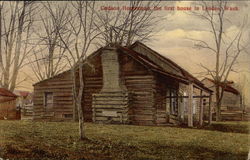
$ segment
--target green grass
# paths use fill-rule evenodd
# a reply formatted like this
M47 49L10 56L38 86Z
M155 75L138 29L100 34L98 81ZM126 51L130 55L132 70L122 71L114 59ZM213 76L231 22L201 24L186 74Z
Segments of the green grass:
M86 123L85 127L88 140L78 141L78 124L73 122L39 122L17 121L0 121L0 157L12 159L82 159L107 160L111 159L132 160L156 160L160 159L165 160L184 159L202 159L235 160L246 159L249 149L249 138L248 130L249 122L232 122L216 123L211 126L204 129L195 129L171 127L134 126L132 125L106 125ZM222 126L222 130L218 126Z

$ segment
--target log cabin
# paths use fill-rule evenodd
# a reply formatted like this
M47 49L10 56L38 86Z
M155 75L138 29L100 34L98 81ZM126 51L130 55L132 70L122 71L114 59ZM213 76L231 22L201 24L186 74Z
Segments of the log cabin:
M16 109L16 100L17 96L15 94L8 90L4 88L0 88L0 120L15 120L20 119L20 111L17 107Z
M204 86L199 80L194 77L188 72L171 60L161 55L147 46L140 42L136 42L129 47L123 47L118 45L111 47L109 46L101 48L87 57L83 66L83 74L84 88L82 101L84 120L88 122L101 123L136 124L137 125L156 125L181 124L188 124L188 126L193 126L193 124L203 124L203 103L201 103L203 99L209 99L212 91ZM73 83L71 76L71 69L58 75L34 84L34 120L42 120L61 121L72 120L75 114L72 91ZM76 82L80 79L76 77ZM75 69L76 73L80 70Z

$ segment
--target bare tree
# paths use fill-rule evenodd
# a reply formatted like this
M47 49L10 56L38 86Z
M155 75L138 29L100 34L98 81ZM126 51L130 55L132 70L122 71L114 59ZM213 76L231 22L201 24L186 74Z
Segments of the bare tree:
M248 80L245 74L241 73L240 77L239 75L238 83L235 84L235 87L239 90L240 94L240 105L242 106L240 106L243 111L244 112L246 108L245 109L246 105L245 107L246 103L246 101L247 95L246 97L246 92L248 92L247 88Z
M229 36L226 30L226 23L230 23L229 19L227 18L226 13L228 13L227 9L228 1L217 0L219 1L213 1L209 2L203 1L195 3L196 6L205 9L202 11L192 12L193 15L200 18L208 23L209 32L212 33L213 39L213 45L208 41L193 39L192 40L196 42L195 47L202 49L206 49L210 51L214 54L215 68L210 68L204 65L201 65L204 70L205 68L207 75L212 77L215 83L216 90L215 95L216 93L216 120L220 121L221 106L221 102L223 97L224 90L226 86L229 75L234 71L233 67L237 64L237 61L240 55L244 52L246 52L246 44L244 44L243 33L245 29L246 25L246 18L243 19L241 26L238 27L239 29L233 38ZM208 9L210 8L217 8L215 9Z
M67 26L64 26L64 33L58 31L58 35L60 39L62 45L67 51L68 58L72 73L73 87L73 94L75 107L74 114L75 119L78 118L79 122L79 131L80 139L85 139L84 122L82 101L83 95L84 83L83 66L88 65L93 68L86 59L87 54L91 46L95 45L97 40L101 40L102 41L101 45L107 45L116 43L122 45L129 45L136 40L144 40L150 37L150 34L155 24L153 24L154 17L152 16L154 11L148 10L130 9L123 12L118 11L113 17L113 13L109 12L105 12L105 14L97 8L95 1L76 1L70 3L64 10L65 14L69 16ZM153 2L144 3L140 1L132 1L134 2L129 2L131 6L129 7L140 7L142 6L147 7L152 7ZM55 11L52 7L49 1L47 7L50 15L55 22L57 18ZM77 112L77 117L75 116Z
M98 17L97 24L102 23L101 28L98 28L101 33L101 38L102 42L106 45L111 44L116 44L129 46L134 42L138 40L140 41L144 41L148 40L151 36L151 34L156 27L156 23L157 25L161 19L155 12L153 8L159 6L160 1L131 1L127 2L117 2L115 7L119 7L119 9L114 11L106 10L101 10L95 9Z
M33 4L35 3L33 2L24 1L20 2L16 1L17 2L2 2L0 6L0 36L1 34L0 41L0 70L2 74L0 85L12 91L15 89L19 71L23 68L25 59L32 52L32 48L28 47L28 43L31 32L30 31L31 25L34 23L33 16L35 8Z
M74 112L74 118L79 120L79 135L81 140L86 139L84 127L84 122L82 101L84 85L83 78L83 65L88 63L85 58L92 43L97 37L99 34L97 31L96 25L94 25L95 16L94 11L90 8L94 8L96 2L80 1L76 1L74 2L70 2L70 5L65 8L64 12L70 17L68 22L64 29L64 34L58 30L58 35L63 47L67 50L69 63L71 67L73 84L73 91L74 107L75 105ZM50 5L50 3L48 3L47 7L51 17L55 22L58 18L55 13L55 12Z
M33 57L29 58L30 66L34 74L39 81L52 77L58 74L63 71L67 68L66 53L67 50L61 46L64 44L60 41L59 34L64 37L65 31L65 26L67 25L69 18L66 14L65 10L67 6L66 5L56 6L53 8L55 17L51 17L49 12L51 12L51 8L50 3L42 2L41 3L43 6L43 11L40 15L40 23L33 29L36 34L37 42L35 43L37 50L33 52Z

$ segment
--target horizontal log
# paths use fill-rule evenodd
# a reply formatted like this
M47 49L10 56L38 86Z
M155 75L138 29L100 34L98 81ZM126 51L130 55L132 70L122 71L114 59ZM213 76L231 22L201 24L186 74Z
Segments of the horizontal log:
M53 85L70 85L71 84L72 86L73 82L72 80L64 80L58 79L60 80L46 81L48 82L41 84L43 85L39 84L41 85L36 85L38 86Z
M157 114L155 116L158 118L156 119L165 118L167 117L166 113L165 115L161 115Z
M156 109L152 106L154 105L150 105L146 104L148 105L142 104L131 104L131 108L138 109Z
M145 111L141 110L138 110L134 109L133 112L133 114L137 114L150 115L154 115L154 111L148 110L143 110Z
M155 80L150 78L140 78L138 79L125 79L125 83L129 83L138 84L141 82L141 83L150 84L155 84Z
M124 78L125 80L130 79L154 79L154 77L150 75L141 75L137 76L125 76Z
M56 88L54 87L58 88L62 88L66 87L66 88L70 86L71 88L73 85L73 83L66 83L60 82L59 84L59 81L56 85L55 83L53 84L50 83L46 84L33 87L37 89L44 88Z
M101 92L103 93L92 94L92 96L97 97L128 97L128 93L126 92Z
M58 110L56 111L65 110L71 110L72 112L73 108L74 107L63 107L57 106L52 109L54 110Z
M189 98L189 96L166 96L163 98ZM204 96L193 96L193 98L209 98L209 96L208 96L202 95Z
M95 115L95 117L120 117L122 116L120 115L124 115L122 117L126 118L124 117L128 117L127 116L126 114L119 113L118 112L116 116L110 116L104 115L104 114L100 112L96 112Z
M84 91L85 92L98 93L101 91L101 88L85 88Z
M141 96L145 95L149 95L153 96L152 90L146 91L145 92L142 88L142 91L133 91L133 95L135 96L136 95L141 95Z
M103 100L97 101L99 100L95 100L91 103L94 105L128 105L128 100L126 101L109 101L111 100L107 101L109 100L105 101L101 101Z
M33 105L36 106L44 105L44 103L42 102L37 101L37 103L35 100Z
M95 113L96 112L111 111L122 113L123 111L124 113L128 112L128 109L126 108L92 108L92 112Z
M66 104L73 104L73 101L55 101L54 100L53 105L57 105L57 104L61 105Z
M71 110L64 110L60 111L55 111L55 115L57 115L61 117L65 117L65 114L73 114L73 111Z
M61 96L66 95L73 95L72 90L67 91L63 91L61 90L55 91L53 90L53 94L55 96L59 96L63 95ZM39 92L34 93L34 97L44 97L44 95L45 91L39 91ZM52 92L52 91L46 91L47 92Z
M155 125L154 121L152 120L147 120L149 121L143 120L132 120L132 124L137 125L151 125L149 126Z
M120 108L107 108L109 109L105 108L104 109L102 108L96 108L91 110L93 111L91 112L96 113L102 113L104 111L110 111L120 113L127 113L128 112L128 108L120 109L122 108L118 109Z
M103 84L102 80L85 80L84 84L85 82L85 85L94 84L99 84L97 85Z
M138 121L154 121L154 120L153 116L143 115L135 115L131 117L133 120Z
M164 120L156 120L156 123L159 124L167 124L167 120L166 119Z
M95 96L90 99L88 99L85 97L84 96L85 100L90 100L94 99L96 101L128 101L128 97L126 96L118 96L120 97L116 96L118 97L114 96L110 97L111 96L106 97L108 96Z
M122 118L122 119L119 117L112 117L112 121L118 122L122 122L123 121L124 122L128 120L128 118ZM97 122L98 121L102 121L100 122L105 121L109 121L109 118L107 117L95 117L95 121Z
M56 92L52 94L54 95L52 96L59 97L73 97L73 93L60 93Z
M128 88L126 89L133 91L138 90L138 91L142 90L145 91L143 90L148 91L153 91L152 88L152 86L140 85L132 85L128 86L129 85L125 86Z
M128 105L92 105L93 108L97 108L108 109L123 109L128 107Z
M35 88L34 87L35 93L41 92L39 93L50 92L54 92L52 93L56 92L67 93L72 93L72 89L70 88L63 88L49 89L43 88L45 89L39 89L39 90Z
M87 89L101 89L102 87L102 85L85 85L84 87L85 91Z
M57 89L61 89L70 90L68 89L72 90L72 85L65 85L57 86L59 85L55 85L53 86L49 86L35 87L35 90L44 90Z
M53 97L53 101L73 101L73 97Z
M55 79L50 79L35 85L35 87L38 86L42 86L48 84L59 83L57 82L64 83L70 83L73 81L67 78L68 79L61 78L63 79L58 78L60 79L53 78Z

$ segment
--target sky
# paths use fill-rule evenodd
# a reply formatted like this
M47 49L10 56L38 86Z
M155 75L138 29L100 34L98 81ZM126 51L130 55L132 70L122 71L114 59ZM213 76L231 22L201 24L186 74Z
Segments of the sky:
M159 11L159 14L166 14L166 21L165 19L162 25L164 27L157 33L152 41L147 43L151 48L157 51L163 55L171 59L200 79L202 78L197 73L204 71L200 65L202 64L211 68L215 66L215 54L212 53L205 49L200 49L194 48L194 42L189 38L201 40L208 42L214 42L213 37L209 31L209 24L198 18L193 16L189 11L183 11L177 10L173 11ZM239 63L234 67L239 73L231 73L228 79L236 82L242 82L243 78L246 79L243 85L244 89L243 91L246 96L248 105L250 102L250 86L249 82L250 78L250 46L248 46L248 54L244 53L239 56ZM250 7L250 1L243 1L241 2L233 2L229 5L233 7L238 7L238 11L229 11L225 14L230 20L231 22L225 23L225 30L229 37L234 37L239 29L239 25L242 21L243 17L246 16L249 11ZM162 6L176 6L185 7L192 6L193 2L189 1L179 1L170 3L168 2L163 2ZM248 16L248 23L245 30L244 34L244 41L249 44L250 32L250 19Z
M190 11L176 10L177 7L190 7L193 9L194 6L192 1L174 1L170 2L164 1L158 6L162 8L162 10L154 11L161 19L155 30L152 33L152 39L144 43L159 53L171 59L191 73L195 76L201 79L197 73L204 71L200 65L202 64L208 67L214 67L215 63L215 55L207 50L194 48L194 42L189 38L203 40L214 46L213 37L209 31L209 24L206 22L192 15ZM225 32L227 33L228 39L232 39L239 30L242 20L245 16L248 21L246 25L247 26L243 34L244 42L249 43L250 33L250 14L247 18L247 14L250 8L250 1L231 1L229 5L233 8L237 8L238 10L227 11L226 15L229 20L225 24ZM238 63L235 69L239 72L237 73L233 73L229 76L229 80L233 80L235 83L244 81L243 85L243 91L246 96L247 100L246 104L250 104L250 82L249 84L250 76L250 53L243 53L245 54L240 55ZM30 80L21 85L26 87L22 90L33 90L32 84L37 80ZM164 7L174 7L175 10L170 10L164 10ZM108 6L112 4L107 2L105 5ZM30 71L27 68L25 72L26 73ZM250 46L248 46L248 51L250 52ZM23 72L19 75L25 74Z

